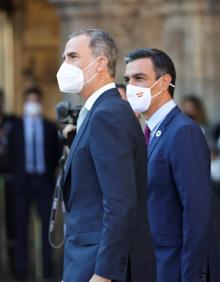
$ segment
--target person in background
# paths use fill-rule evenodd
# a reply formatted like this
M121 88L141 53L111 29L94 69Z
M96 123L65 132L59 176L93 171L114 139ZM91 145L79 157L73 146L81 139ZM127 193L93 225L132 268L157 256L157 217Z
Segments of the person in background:
M216 143L213 137L212 131L213 131L212 127L209 123L207 117L206 111L204 105L202 101L198 96L194 95L190 94L192 95L185 95L181 101L181 108L184 113L198 124L200 127L205 136L207 142L209 146L209 148L211 152L211 159L213 160L216 158L217 154L217 150Z
M147 208L151 230L154 242L157 264L157 282L183 282L218 281L219 275L214 276L213 265L208 264L212 241L211 232L211 206L210 202L211 190L210 167L210 153L204 136L199 126L182 112L174 101L174 94L176 75L174 64L168 55L162 51L157 49L144 48L132 51L125 58L126 67L125 74L125 80L127 84L127 98L135 112L143 112L146 118L145 137L148 148L148 203Z
M182 99L181 103L182 111L199 124L206 138L211 154L211 175L213 191L213 197L212 201L213 211L214 226L215 236L216 237L219 250L220 250L220 223L219 225L220 219L220 160L219 149L217 140L215 130L213 135L213 129L208 122L207 117L206 111L201 99L195 95L187 95ZM217 256L218 254L214 255Z
M4 181L5 208L5 216L6 232L7 244L6 242L9 264L10 271L13 277L14 271L14 266L15 244L15 231L14 224L15 220L13 211L14 205L14 196L13 189L11 183L11 175L9 159L8 137L12 127L16 120L16 116L14 115L5 113L5 97L4 93L2 89L0 89L0 176Z
M54 182L55 172L60 154L60 146L56 126L51 122L44 118L42 114L42 91L37 87L28 88L24 93L25 100L23 117L14 124L9 135L9 144L12 174L12 182L16 200L15 210L16 214L16 256L15 264L16 278L25 279L28 277L29 258L28 249L28 237L29 233L28 228L29 224L30 210L32 203L36 204L41 224L42 238L42 269L44 278L50 278L52 274L52 269L51 252L48 240L49 214L50 216L51 201L54 188Z
M203 104L199 97L191 94L192 95L185 95L182 100L181 103L181 108L184 113L198 123L202 130L205 135L206 135L207 129L207 117L205 109Z

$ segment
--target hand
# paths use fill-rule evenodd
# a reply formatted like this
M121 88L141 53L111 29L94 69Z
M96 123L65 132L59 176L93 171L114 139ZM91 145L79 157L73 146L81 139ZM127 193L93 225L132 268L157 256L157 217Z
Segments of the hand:
M63 132L62 132L64 137L67 139L68 135L70 132L74 132L76 130L76 126L72 125L73 124L68 124L68 126L67 124L63 130Z
M90 280L88 281L91 282L111 282L111 280L101 277L95 274L94 274Z

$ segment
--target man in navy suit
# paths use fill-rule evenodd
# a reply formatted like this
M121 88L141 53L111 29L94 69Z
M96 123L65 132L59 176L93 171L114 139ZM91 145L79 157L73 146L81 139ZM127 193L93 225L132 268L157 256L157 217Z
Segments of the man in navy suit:
M143 112L146 118L145 138L148 144L148 209L149 221L154 243L157 263L157 282L191 282L208 281L208 260L210 249L211 218L210 213L210 153L204 137L198 125L180 111L173 99L176 75L174 65L170 58L162 51L155 49L138 49L129 53L125 59L126 64L125 79L128 84L127 89L127 98L135 112ZM213 278L211 281L220 281Z
M85 102L78 119L76 136L70 150L66 165L64 181L64 197L66 208L66 228L64 254L64 269L63 282L102 282L119 281L148 282L155 281L155 266L154 255L146 212L146 152L146 146L143 134L130 106L127 101L122 100L115 86L114 81L117 52L115 44L111 37L106 32L95 30L81 30L72 34L65 47L64 55L64 62L57 73L58 83L61 91L75 94L79 93Z
M40 88L36 87L31 87L26 90L24 94L25 101L24 106L24 112L23 117L16 120L13 125L9 133L8 145L10 158L10 167L12 175L12 190L14 197L13 201L15 205L12 210L12 216L17 219L13 223L15 227L15 237L16 241L15 250L15 278L24 280L28 277L29 263L29 251L28 244L30 211L33 203L37 205L37 211L40 219L42 232L42 268L43 276L46 280L52 277L52 263L51 250L48 239L48 233L51 202L54 189L55 172L59 159L61 148L58 137L57 128L54 123L44 118L42 114L42 100L43 94Z

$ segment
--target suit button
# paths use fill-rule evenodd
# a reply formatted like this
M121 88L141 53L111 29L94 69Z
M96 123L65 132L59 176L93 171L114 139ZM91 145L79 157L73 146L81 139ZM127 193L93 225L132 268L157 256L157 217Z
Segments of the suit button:
M202 273L201 277L201 281L205 282L206 280L206 273Z

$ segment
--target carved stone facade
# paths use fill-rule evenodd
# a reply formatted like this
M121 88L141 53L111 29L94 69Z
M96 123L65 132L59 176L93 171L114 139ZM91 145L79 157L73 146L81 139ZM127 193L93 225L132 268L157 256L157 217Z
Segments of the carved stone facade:
M122 82L124 69L123 57L129 50L139 47L155 47L166 51L172 58L176 66L177 74L176 99L178 103L184 94L193 93L202 97L208 111L209 116L212 121L220 120L220 96L218 92L220 87L219 72L220 50L220 3L216 0L108 0L29 0L23 1L19 0L22 4L13 18L14 23L14 38L15 52L14 56L15 82L15 105L17 110L21 109L20 94L22 89L29 83L35 81L45 89L46 94L45 103L51 117L53 113L53 106L60 98L55 75L61 59L60 55L69 34L78 28L101 28L109 32L115 39L119 48L119 57L117 73L117 81Z
M124 70L123 57L130 50L139 47L153 47L160 48L168 53L174 61L177 71L177 76L176 99L178 103L182 96L191 93L195 93L203 99L208 111L211 121L220 120L220 97L219 93L220 84L219 79L220 45L220 5L219 1L211 0L171 0L167 1L161 0L119 0L115 1L109 0L48 0L57 6L61 21L61 47L66 40L68 34L77 29L87 27L99 27L109 32L116 40L119 47L118 80L122 80Z
M6 16L6 11L4 17L7 18L7 26L11 26L12 38L10 43L8 39L0 42L0 50L2 45L9 45L13 50L12 57L7 56L8 52L5 51L5 57L4 64L0 66L0 71L6 74L5 70L8 69L8 63L11 67L11 75L10 79L0 80L0 86L4 88L7 96L6 103L8 110L21 113L23 106L23 99L22 92L28 87L34 85L38 85L44 90L44 111L46 115L53 118L55 114L54 106L60 99L60 95L57 87L56 78L56 72L59 65L60 40L59 27L59 19L56 13L56 8L45 0L24 0L13 0L13 9ZM5 33L8 38L8 32L5 32ZM2 10L2 16L4 13Z

